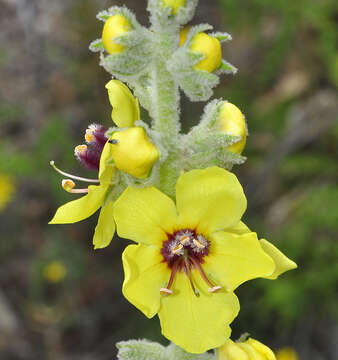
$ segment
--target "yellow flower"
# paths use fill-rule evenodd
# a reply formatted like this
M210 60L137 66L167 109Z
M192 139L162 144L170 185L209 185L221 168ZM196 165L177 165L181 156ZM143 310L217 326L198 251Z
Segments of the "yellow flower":
M57 283L62 281L65 277L67 273L67 271L64 265L59 261L53 261L45 266L43 270L43 275L46 280L51 283Z
M174 14L174 15L178 12L179 8L185 6L186 2L186 0L162 0L162 3L166 6L170 7L172 10L172 14Z
M111 141L114 145L111 151L115 166L119 169L137 178L146 178L155 162L159 159L159 153L156 147L148 139L144 129L141 127L132 127L126 130L115 132L112 137Z
M111 54L116 53L120 53L126 48L120 44L115 42L114 38L118 37L132 30L132 27L128 20L123 16L119 14L116 14L108 19L105 23L102 34L102 40L105 48L107 52Z
M94 214L100 207L101 209L93 240L93 242L95 249L103 248L109 245L115 232L115 223L113 219L113 205L112 201L105 202L106 195L111 185L111 181L116 169L109 162L111 159L111 144L107 142L103 150L100 160L99 176L100 184L88 186L87 194L76 200L71 201L58 208L53 218L48 224L65 224L78 222L83 220Z
M244 148L246 143L247 131L245 118L241 111L234 105L226 101L222 106L216 126L219 130L227 134L241 137L241 140L227 147L227 150L231 151L238 154L241 154Z
M221 64L222 58L222 54L221 45L219 40L205 33L198 33L193 39L190 48L193 52L201 53L204 55L204 59L203 59L194 66L195 69L207 71L212 72L219 68Z
M269 243L273 251L263 249L256 233L250 231L240 220L246 208L246 199L242 188L235 175L217 166L201 170L193 170L181 175L176 186L176 206L173 200L154 187L144 188L128 187L114 205L114 216L119 236L130 239L139 244L127 246L122 256L125 275L122 294L149 318L158 313L161 323L163 335L190 353L201 353L224 344L231 331L229 325L239 312L239 302L233 291L243 282L258 277L271 277L279 274L287 269L279 269L279 263L285 263L287 258ZM291 264L288 269L296 266L290 259Z
M138 101L133 95L129 89L125 84L120 81L116 80L110 80L106 85L108 92L109 100L113 109L111 115L112 119L117 126L122 128L125 127L130 127L134 125L135 121L140 120L140 110L139 106Z
M217 360L277 360L272 350L265 345L254 339L250 338L243 342L235 342L230 339L227 340L223 346L218 349L217 354L218 352Z
M4 209L12 199L15 188L12 179L8 176L4 174L0 174L0 211Z
M277 351L276 356L277 360L297 360L299 359L297 353L293 348L289 347L285 347Z

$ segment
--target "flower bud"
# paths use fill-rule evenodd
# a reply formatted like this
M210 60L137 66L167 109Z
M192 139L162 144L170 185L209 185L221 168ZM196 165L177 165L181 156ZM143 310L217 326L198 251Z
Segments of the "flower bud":
M245 146L246 142L247 131L245 118L241 111L234 105L226 101L222 106L218 119L216 123L216 127L221 131L229 135L240 136L241 140L227 147L226 149L237 154L241 154Z
M159 159L159 153L157 149L149 140L143 128L141 127L130 127L132 128L114 133L110 141L109 141L112 145L112 149L111 153L116 167L117 168L137 178L146 178L155 162Z
M219 40L207 34L202 32L195 35L193 39L191 45L189 49L195 52L204 54L206 56L201 61L194 65L194 69L203 70L208 72L212 72L219 68L221 64L222 60L222 54L221 45Z
M108 19L105 23L102 34L102 40L105 48L107 52L111 54L118 53L122 52L125 48L124 46L116 42L114 42L114 38L118 37L130 31L132 27L128 20L124 16L117 14Z
M105 86L108 91L109 100L112 107L112 111L111 115L112 119L117 126L122 128L125 127L130 127L134 125L135 121L140 120L140 110L139 106L138 101L133 95L129 89L125 84L120 81L116 80L111 80Z
M276 356L277 360L297 360L299 359L297 354L295 350L293 348L289 347L284 347L286 348L283 348L278 351L277 350Z
M62 281L65 277L67 273L67 271L65 267L61 262L57 261L52 261L44 267L43 271L43 275L46 280L51 283L58 283Z
M180 35L180 40L179 47L180 47L186 42L187 36L191 28L191 26L185 26L182 30L181 28Z
M266 346L258 341L250 338L244 342L235 342L230 339L228 339L224 345L218 349L218 360L276 360L275 356L271 349Z
M162 3L166 6L171 8L172 10L172 14L175 15L178 11L180 7L184 7L186 3L186 0L162 0Z

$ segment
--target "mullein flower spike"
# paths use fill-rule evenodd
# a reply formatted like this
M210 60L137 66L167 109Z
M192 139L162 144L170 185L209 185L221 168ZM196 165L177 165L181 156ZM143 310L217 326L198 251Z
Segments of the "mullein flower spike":
M246 341L241 341L235 342L230 339L227 340L223 346L217 349L217 360L277 360L272 350L265 345L258 341L249 337Z
M146 178L154 164L159 159L159 153L156 147L149 140L143 127L132 127L128 129L116 132L112 136L110 142L113 144L111 152L116 168L131 175L136 178Z
M246 142L247 132L247 128L245 118L242 112L234 105L226 101L221 107L218 119L215 125L216 129L229 135L238 136L241 138L240 141L226 147L226 149L237 154L241 154L245 146Z
M229 325L239 312L239 302L233 291L245 281L259 277L273 279L288 270L295 268L297 265L266 240L258 240L256 233L252 232L240 220L246 208L246 199L241 186L234 174L218 167L211 167L203 170L193 170L183 174L179 177L176 187L176 204L170 198L154 187L142 188L128 187L114 204L114 216L119 236L135 241L139 245L129 245L125 250L122 257L125 274L123 293L128 300L150 318L158 312L163 335L187 351L193 353L201 353L224 344L231 331Z
M132 30L132 27L129 21L123 16L119 14L116 14L108 19L105 23L103 28L102 37L103 44L106 50L109 54L120 53L125 50L124 46L114 41L114 38L118 37Z

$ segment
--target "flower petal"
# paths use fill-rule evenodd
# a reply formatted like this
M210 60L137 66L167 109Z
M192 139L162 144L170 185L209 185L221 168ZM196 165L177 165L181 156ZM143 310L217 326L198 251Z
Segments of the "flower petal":
M167 239L166 233L172 233L177 223L177 218L175 204L169 197L153 187L143 188L138 188L128 187L114 204L114 217L116 222L118 235L143 244L160 244Z
M110 184L112 180L112 178L116 170L115 166L113 165L112 152L112 144L111 144L107 141L104 147L100 158L99 171L99 175L100 183L103 184Z
M58 208L53 218L48 224L62 224L78 222L87 218L96 212L101 206L104 200L105 195L107 190L107 186L98 186L92 185L88 187L88 194L76 200L71 201Z
M159 314L162 330L162 334L170 340L190 353L202 353L210 349L223 345L226 340L230 335L231 331L229 325L237 315L239 310L239 303L237 298L234 293L221 290L215 293L208 292L207 286L202 280L198 272L193 269L192 274L193 281L196 287L199 291L199 298L194 294L191 287L187 276L181 272L176 275L172 289L174 293L168 296L163 295Z
M153 317L158 311L160 304L161 295L160 294L160 289L166 285L170 276L170 271L166 264L162 262L162 257L160 253L160 248L156 246L147 246L140 244L136 245L129 245L124 251L122 256L125 278L122 291L124 295L129 301L149 318Z
M275 269L275 265L272 259L263 250L257 238L257 234L253 232L241 235L238 235L226 232L216 232L210 239L210 254L204 258L205 260L203 267L207 274L217 285L224 286L228 291L232 291L244 282L254 278L270 276Z
M261 238L260 242L261 246L265 253L269 255L273 260L275 263L275 271L269 276L263 276L266 278L271 279L275 279L281 274L289 270L291 270L297 268L297 264L293 261L287 257L277 248L272 244L266 240Z
M210 234L215 231L226 229L237 224L240 220L246 208L246 199L242 188L235 175L225 170L218 167L211 167L203 170L193 170L181 175L177 182L176 189L177 208L183 224L188 227L193 228L197 227L198 232L206 234Z
M114 235L115 231L115 222L113 216L113 202L109 201L106 205L102 207L100 213L97 225L95 231L93 241L94 249L99 249L107 247L110 243Z

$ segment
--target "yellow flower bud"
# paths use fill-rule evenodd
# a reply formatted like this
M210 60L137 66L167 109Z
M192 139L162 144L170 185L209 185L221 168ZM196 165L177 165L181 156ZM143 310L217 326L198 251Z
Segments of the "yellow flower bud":
M275 356L271 349L266 346L258 341L250 338L244 342L234 342L230 339L227 340L223 346L218 349L218 360L276 360Z
M180 47L186 42L187 36L191 28L191 26L187 26L182 29L181 28L180 35L180 41L179 45Z
M51 283L56 283L60 282L65 278L67 271L65 267L61 262L57 261L53 261L44 267L43 271L43 275L46 280Z
M162 3L166 6L170 7L172 10L172 14L176 14L178 12L179 8L185 6L186 2L186 0L162 0Z
M190 49L195 52L203 53L205 56L205 58L193 66L196 69L212 72L219 68L221 64L222 60L222 54L221 45L219 40L205 33L199 33L194 36Z
M112 144L112 149L111 153L116 167L117 168L137 178L146 178L155 162L159 159L159 153L157 149L149 140L143 128L141 127L132 127L132 128L114 133L110 141Z
M107 52L111 54L115 53L119 53L123 51L125 47L118 43L114 42L114 38L122 35L130 31L132 27L128 20L124 16L117 14L108 19L105 23L102 34L102 40L105 48Z
M289 347L284 347L286 348L283 348L278 351L277 350L276 356L277 360L297 360L299 359L297 354L295 350L293 348Z
M113 109L111 115L112 119L117 126L122 128L125 127L130 127L134 125L135 121L140 120L140 110L138 101L133 95L129 89L125 84L120 81L116 80L112 80L107 83L105 87L107 88L110 103Z
M241 154L245 146L247 133L246 124L245 118L241 111L234 105L226 101L222 106L216 126L219 130L227 134L241 137L241 140L227 147L226 149L235 153Z

